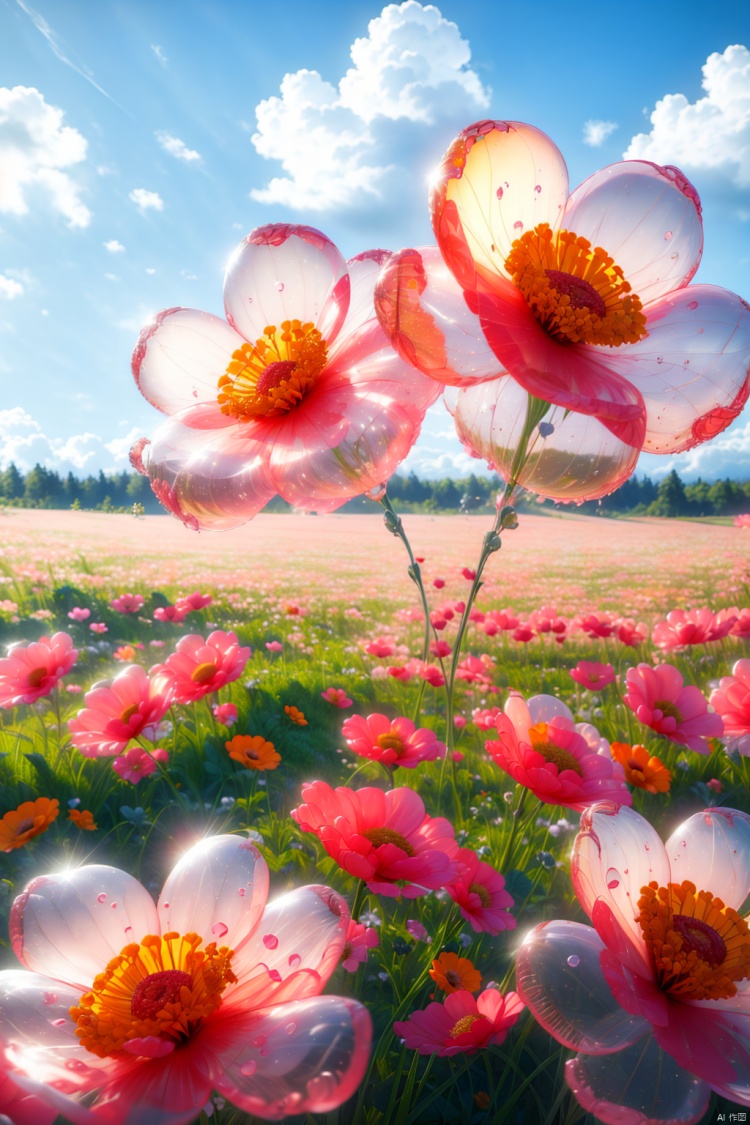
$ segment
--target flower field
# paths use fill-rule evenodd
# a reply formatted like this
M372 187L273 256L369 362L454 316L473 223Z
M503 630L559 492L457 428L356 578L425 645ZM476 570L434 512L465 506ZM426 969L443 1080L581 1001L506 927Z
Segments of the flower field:
M65 1120L236 1123L266 1118L391 1125L446 1122L570 1124L580 1121L710 1121L748 1105L750 1039L740 1002L750 970L746 896L750 881L750 612L750 535L744 527L679 521L593 519L566 512L509 519L477 585L476 567L487 518L404 516L413 561L380 516L262 515L228 535L189 532L174 519L11 509L0 514L0 636L0 697L0 861L2 969L24 966L48 981L5 1041L7 1076L0 1072L0 1111L19 1125ZM425 625L415 574L427 596L430 626Z

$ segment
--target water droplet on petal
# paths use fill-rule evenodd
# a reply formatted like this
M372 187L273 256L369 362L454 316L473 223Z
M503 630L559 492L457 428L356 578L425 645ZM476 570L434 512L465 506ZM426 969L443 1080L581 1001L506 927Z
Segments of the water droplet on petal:
M295 1021L290 1021L284 1028L285 1033L290 1036L294 1035L297 1029L297 1025Z
M256 1061L251 1059L242 1065L240 1069L241 1074L246 1077L251 1077L255 1072L257 1068L257 1064Z
M251 1045L256 1048L261 1048L266 1044L267 1040L267 1035L260 1034L251 1041Z
M107 899L107 894L103 892L97 896L97 902L101 904L105 903Z
M51 992L44 992L43 997L43 1001L45 1005L51 1005L56 1004L59 998L57 993Z
M267 1057L269 1053L269 1049L267 1048L261 1048L259 1052L259 1054L263 1057Z
M118 902L114 902L110 904L112 909L116 909L118 904L116 903Z
M165 910L169 910L170 908L170 904L167 902L166 901L163 905L163 907Z
M280 281L276 283L275 287L278 292L283 292L284 288L284 283Z
M240 887L238 890L239 896L244 897L246 893L246 889L244 887Z
M272 934L268 934L263 936L263 943L265 947L271 950L276 949L279 943L278 939L279 938Z
M514 224L514 229L517 230L523 230L523 222L519 220L517 220Z
M607 889L616 889L620 884L619 879L612 879L607 882Z
M51 1025L56 1027L60 1027L65 1026L69 1021L63 1018L54 1020L50 1021Z
M269 969L268 972L269 978L273 981L277 983L281 983L283 979L280 972L275 969Z
M578 955L572 954L567 959L567 964L573 968L577 967L580 963L580 959Z
M212 933L215 937L220 938L224 937L228 932L228 927L225 923L221 922L216 922L212 927Z
M497 188L496 195L497 199L500 200L503 198L503 194L504 194L502 186L501 186Z
M671 240L672 236L672 231L666 231L664 235L664 239L667 241Z
M663 356L657 356L656 359L657 364L662 364L663 362Z
M540 194L542 189L541 185L537 184L534 188L535 193Z
M606 873L606 884L609 889L616 889L620 884L620 874L618 870L613 868L609 868Z
M252 297L249 297L247 298L248 304L251 304L253 301Z
M298 968L301 963L301 956L297 954L293 954L289 957L288 962L289 966L293 969Z
M695 310L698 306L698 301L694 300L692 300L687 304L687 308L692 311Z

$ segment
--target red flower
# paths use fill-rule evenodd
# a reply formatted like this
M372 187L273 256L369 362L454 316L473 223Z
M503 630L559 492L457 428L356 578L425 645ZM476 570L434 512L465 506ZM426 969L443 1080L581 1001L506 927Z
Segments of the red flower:
M514 991L504 996L495 988L488 988L476 998L468 991L461 990L448 995L443 1003L433 1002L426 1009L413 1012L407 1021L394 1023L394 1032L403 1039L407 1048L417 1050L420 1055L436 1054L442 1057L471 1052L490 1045L500 1045L505 1039L508 1031L516 1022L525 1005Z
M413 768L423 761L432 761L445 755L445 744L439 741L432 730L425 728L415 728L415 724L407 718L401 717L391 720L385 715L375 713L366 718L356 715L349 717L343 724L342 733L350 750L362 757L381 762L386 765Z
M506 889L503 875L488 864L481 861L476 853L469 849L460 849L457 857L459 865L460 878L447 886L446 890L459 907L463 916L476 932L485 932L495 935L504 930L514 929L517 921L508 911L515 901Z

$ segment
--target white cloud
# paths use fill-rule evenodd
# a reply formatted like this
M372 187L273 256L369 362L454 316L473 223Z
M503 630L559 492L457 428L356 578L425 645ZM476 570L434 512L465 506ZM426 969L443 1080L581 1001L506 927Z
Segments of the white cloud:
M135 188L129 194L129 198L139 209L143 213L150 209L158 211L162 211L164 207L164 203L158 193L141 188Z
M743 416L724 432L709 442L698 446L686 453L673 457L641 455L637 470L659 481L675 468L683 480L692 481L700 477L707 481L728 477L735 480L750 480L750 420Z
M585 121L583 133L583 143L591 147L599 147L618 127L616 122L594 119Z
M37 88L17 86L13 88L0 87L0 165L4 169L0 183L0 212L24 216L29 210L28 196L40 189L46 194L54 210L63 216L71 228L85 228L91 220L91 212L80 200L81 187L64 170L85 160L88 141L74 128L63 125L64 111L47 103Z
M624 154L625 158L645 159L664 164L675 164L681 167L716 170L726 175L740 188L750 187L750 50L742 45L732 45L723 52L711 54L702 68L705 96L692 103L681 93L668 94L658 102L650 117L652 131L634 136Z
M160 145L165 151L179 160L186 162L197 162L202 160L201 154L195 150L188 148L184 141L162 130L157 130L155 134Z
M0 274L0 299L8 300L12 300L17 297L22 296L24 292L24 286L19 282L5 275Z
M104 443L104 447L111 455L114 461L115 465L124 465L129 463L129 451L136 439L141 436L143 431L137 427L133 427L125 436Z
M257 130L251 139L260 156L280 161L285 175L273 178L264 188L251 190L251 197L259 202L285 205L296 209L323 210L365 202L384 195L384 180L395 168L393 160L404 132L454 119L465 122L489 105L489 92L469 65L471 52L455 24L443 18L437 7L408 0L400 5L390 4L369 24L367 37L356 39L350 50L353 65L335 86L316 71L303 69L284 76L278 96L262 100L256 108ZM414 156L412 144L404 159Z
M150 48L161 65L166 68L168 64L168 59L161 47L157 44L151 44Z
M21 472L27 472L38 462L47 468L59 471L97 471L101 465L106 471L127 466L129 448L141 431L134 428L125 436L106 442L93 432L85 432L64 437L49 437L35 419L22 407L0 410L0 471L13 461Z
M103 243L105 249L112 254L124 252L126 247L120 243L117 239L112 239Z

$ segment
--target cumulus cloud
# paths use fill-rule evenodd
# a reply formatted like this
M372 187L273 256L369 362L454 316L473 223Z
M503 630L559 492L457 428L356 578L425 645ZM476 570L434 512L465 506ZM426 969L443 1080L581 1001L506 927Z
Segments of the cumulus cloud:
M726 175L738 188L750 188L750 50L742 45L732 45L723 52L711 54L702 68L705 96L691 103L683 93L668 94L658 102L650 117L652 131L634 136L624 154L625 158L644 159L663 164L675 164L681 167L714 170Z
M139 209L143 213L149 210L163 211L164 203L158 193L141 188L135 188L129 194L129 198Z
M125 247L116 239L112 239L103 243L106 250L111 253L120 253L125 251Z
M584 123L583 138L583 143L591 147L599 147L618 127L617 123L607 120L589 119Z
M30 211L30 197L45 195L53 210L63 217L70 228L83 228L89 225L91 213L80 199L81 187L72 178L67 169L86 160L87 141L75 128L63 125L64 114L62 110L47 103L43 95L34 87L17 86L13 88L0 87L0 165L4 169L0 184L0 212L22 216Z
M641 455L637 470L659 481L675 468L684 481L694 481L699 477L711 481L728 477L735 480L750 480L750 420L742 416L730 427L711 441L703 444L684 454L674 457L664 457Z
M181 139L173 136L163 130L158 130L155 134L160 145L165 151L179 160L186 162L195 162L202 160L201 154L195 150L190 149Z
M91 472L103 467L105 471L127 466L129 448L140 433L135 427L125 436L105 441L95 433L87 432L61 437L49 437L34 417L21 407L0 410L0 470L5 469L12 462L25 474L38 462L47 468L62 471Z
M255 201L317 211L357 204L384 196L386 178L397 169L392 157L401 155L404 162L414 158L414 144L404 144L404 137L448 120L464 123L489 105L490 92L469 65L471 53L456 24L444 19L437 7L408 0L400 5L390 4L368 24L368 36L356 39L350 50L352 65L335 85L315 71L304 69L284 76L279 95L261 101L256 108L257 131L251 139L259 155L280 162L285 174L250 192Z
M0 300L12 300L17 297L22 296L24 292L24 286L19 282L14 279L0 273Z

